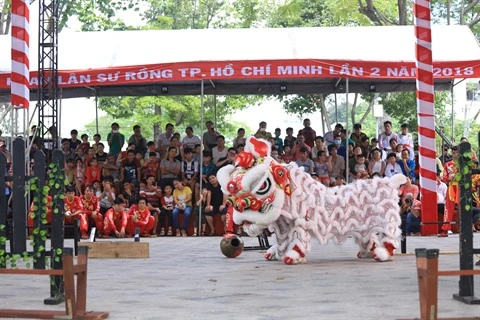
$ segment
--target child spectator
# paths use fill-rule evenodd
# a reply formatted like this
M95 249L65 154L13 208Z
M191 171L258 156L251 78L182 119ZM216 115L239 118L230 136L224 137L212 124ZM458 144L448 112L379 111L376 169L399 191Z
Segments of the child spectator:
M138 196L137 192L133 189L131 183L127 181L126 180L123 184L123 188L122 193L118 196L123 200L127 208L134 204L138 202Z
M357 154L356 163L354 168L355 178L358 179L367 179L370 177L365 163L365 156L362 154L358 155Z
M75 185L75 180L76 172L75 163L73 159L67 159L66 163L67 165L65 168L65 173L66 179L69 185Z
M148 176L144 188L140 190L140 197L144 197L147 201L147 205L155 221L152 232L152 235L156 236L156 232L159 218L159 215L161 211L161 190L157 187L156 182L154 176Z
M284 139L283 147L284 146L289 145L290 147L294 146L297 139L297 138L293 136L293 128L289 127L286 129L286 133L287 135ZM287 153L285 150L285 154Z
M148 160L149 157L151 152L155 153L156 158L160 159L160 155L157 151L156 153L156 147L154 142L153 141L149 141L147 144L147 152L145 154L145 160Z
M100 181L96 180L97 181L94 181L92 186L94 195L99 199L101 198L102 193Z
M128 150L127 154L127 158L123 160L122 161L121 165L120 178L121 182L126 180L130 182L134 185L138 185L138 180L140 176L141 172L141 166L139 162L136 158L135 155L135 151L131 150Z
M177 237L181 236L186 237L187 235L186 230L187 230L192 212L192 205L191 201L192 197L192 193L190 188L182 184L178 178L173 181L174 187L173 195L175 203L175 207L172 212L173 224ZM183 225L181 229L179 227L179 215L182 211L184 214L184 218Z
M95 151L93 147L90 147L88 150L88 151L84 159L84 163L88 163L87 164L91 161L90 160L96 157L96 155Z
M175 206L174 198L172 194L173 189L171 185L166 185L163 194L161 198L161 203L162 207L159 219L160 227L161 227L160 236L172 236L172 223L173 221L172 212ZM168 225L168 231L166 234L165 231L166 225ZM167 223L165 223L165 219L167 219Z
M200 207L202 212L201 221L201 235L205 237L206 225L206 217L205 212L207 200L209 193L208 189L205 187L203 187L202 192L199 196L199 200L197 201L195 206L193 210L194 224L194 232L193 236L197 236L198 234L198 219L200 212Z
M85 176L85 180L86 184L91 185L93 184L93 181L97 180L101 180L101 173L102 169L98 165L97 158L92 158L94 159L91 159L89 164L86 169Z
M155 179L155 181L159 181L160 161L158 157L156 152L147 152L147 157L144 162L142 170L142 177L145 181L148 175L149 176L153 176Z
M387 162L385 170L385 176L387 177L391 177L396 174L402 174L402 172L401 168L397 162L396 161L396 154L392 152L387 155Z
M75 174L75 188L76 192L79 196L83 194L82 191L85 185L86 180L85 177L86 174L83 161L81 159L77 159L76 161ZM101 179L96 179L99 180Z
M381 159L382 152L380 149L376 148L372 149L371 153L372 155L368 165L368 171L369 175L373 177L373 173L378 173L380 177L383 177L384 175L386 165L382 158Z
M315 166L312 160L308 158L309 151L306 146L299 149L299 155L297 161L296 159L296 163L299 167L303 167L305 172L311 175L315 175L314 166Z
M115 193L112 188L110 181L103 180L103 191L99 198L100 202L100 212L102 215L106 213L112 206L116 198ZM124 202L122 199L121 202L122 206L124 206Z
M327 162L327 156L325 151L321 150L317 152L317 160L315 163L315 170L317 178L317 180L323 184L328 187L329 186L331 182L330 178L330 174L332 170L331 164Z
M271 146L276 146L279 153L282 153L283 151L283 141L280 137L281 133L281 129L280 128L276 128L274 132L274 136L276 136L272 139L274 140L274 144Z
M187 147L184 151L184 159L182 162L181 172L182 182L184 186L188 186L192 191L193 193L192 197L192 201L195 201L196 196L199 192L199 186L198 182L199 168L198 163L193 160L193 150Z
M281 156L282 161L286 164L289 164L293 159L294 161L294 156L295 155L291 154L291 146L287 144L285 145L284 146L284 154L282 155Z
M96 153L98 149L98 144L99 144L101 139L101 135L99 134L94 134L93 138L94 140L94 144L93 142L92 146L94 150L94 153Z
M318 151L324 151L327 157L328 155L327 149L324 143L324 138L320 136L318 136L315 138L314 145L312 148L311 155L311 159L315 161L316 160L317 160Z

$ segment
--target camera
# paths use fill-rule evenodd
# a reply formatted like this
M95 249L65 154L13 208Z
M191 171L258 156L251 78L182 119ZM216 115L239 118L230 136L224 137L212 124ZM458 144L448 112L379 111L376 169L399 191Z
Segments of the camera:
M412 200L408 198L407 198L404 200L406 204L411 205L412 204Z

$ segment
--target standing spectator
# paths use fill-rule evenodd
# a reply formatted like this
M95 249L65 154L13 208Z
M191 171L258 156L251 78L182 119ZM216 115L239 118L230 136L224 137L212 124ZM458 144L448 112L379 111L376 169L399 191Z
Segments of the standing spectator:
M311 123L310 119L306 118L303 122L304 128L299 131L297 136L299 135L303 135L305 139L305 144L307 144L311 149L314 145L314 142L316 138L316 132L311 127Z
M70 148L70 144L68 139L64 138L61 142L62 147L61 151L63 152L64 158L65 160L70 159L75 159L75 150ZM3 147L5 147L5 143L4 141L0 141L0 151L5 153ZM11 156L9 157L7 157L7 162L12 162L11 161ZM9 160L10 157L10 161Z
M305 147L301 147L299 153L299 155L296 161L296 163L299 167L303 167L305 172L311 175L316 175L314 168L315 168L314 162L310 159L308 158L309 150Z
M401 125L401 132L398 136L397 142L403 146L403 148L407 148L410 152L410 159L413 160L415 156L414 151L414 145L413 138L412 134L408 132L408 125L405 123Z
M143 155L146 153L147 149L147 142L146 140L141 133L141 126L136 124L133 128L134 134L129 138L128 142L129 146L130 144L134 144L135 146L135 152L139 152Z
M356 147L357 146L362 146L362 138L367 138L368 141L368 138L365 133L362 132L362 127L360 123L356 123L353 128L354 128L354 132L351 133L350 138L351 139L354 141Z
M127 214L124 209L124 203L122 199L118 198L113 201L113 207L109 209L105 214L104 225L104 229L103 238L109 238L113 233L117 238L121 238L125 237L126 228L127 222Z
M98 134L94 134L93 139L94 139L94 143L92 144L93 150L94 148L94 152L95 154L98 150L98 144L100 143L101 139L101 135L97 133Z
M345 166L345 162L344 158L338 155L337 154L337 147L335 144L331 144L327 147L329 154L327 161L332 168L332 172L330 174L331 180L335 179L339 176L344 176Z
M7 163L12 163L12 157L10 152L6 150L6 142L4 140L0 140L0 152L4 154L7 160ZM62 145L63 147L63 144ZM70 153L70 150L69 151Z
M196 197L199 193L199 185L198 181L199 175L199 163L193 160L193 149L187 148L184 152L184 158L185 158L182 162L181 175L183 184L191 189L193 194L192 197L192 202L195 202Z
M127 181L131 182L135 187L140 179L141 173L141 166L139 162L135 157L135 152L132 150L128 150L126 159L122 160L120 174L120 181Z
M161 229L160 236L172 236L173 232L172 231L172 224L173 220L172 213L175 206L174 198L172 194L173 190L172 185L166 185L163 193L161 199L161 206L162 206L159 218L159 221ZM168 225L168 231L166 234L165 231L166 225ZM165 219L167 219L167 223L165 223Z
M288 135L284 138L284 142L283 144L284 148L288 145L292 148L293 148L297 139L297 138L293 136L293 128L289 127L286 130L286 134Z
M216 176L211 173L208 177L209 184L207 186L208 191L209 191L208 195L207 204L205 210L205 215L207 223L210 227L210 231L209 235L211 236L215 235L215 230L213 220L213 216L220 213L222 222L225 228L226 217L227 207L226 208L227 195L223 194L220 184L219 184Z
M109 147L109 152L114 154L116 157L119 154L125 142L125 137L124 135L120 133L119 129L120 127L118 123L112 123L111 127L111 131L107 136L107 140Z
M102 174L104 177L108 177L108 176L112 177L114 185L116 189L116 190L120 190L120 168L116 164L115 156L112 154L108 154L106 163L105 163L101 166L103 170L102 169Z
M396 154L392 152L387 155L387 163L385 169L385 176L390 178L391 177L396 174L403 174L402 170L400 166L397 162L396 158Z
M206 125L207 131L203 133L203 139L204 149L206 150L210 150L210 151L215 147L217 146L217 137L221 134L217 131L215 129L212 121L207 121L205 125Z
M323 184L328 187L331 184L330 175L332 171L331 163L327 162L327 156L325 151L321 150L317 152L317 162L315 162L315 170L317 178L317 180Z
M193 134L194 132L192 127L190 126L188 127L187 127L185 131L186 135L183 139L182 142L183 149L189 148L193 150L191 151L195 150L195 147L197 144L201 144L201 140L200 140L199 136Z
M209 192L206 186L204 186L201 193L200 193L198 201L197 201L193 210L194 220L195 218L194 225L194 232L193 236L197 236L198 234L198 220L200 213L200 208L202 213L201 220L201 236L205 236L207 222L206 221L206 214L205 216L207 200L209 195Z
M177 237L181 236L186 237L187 235L186 231L189 225L190 219L192 212L192 193L190 187L184 186L177 178L173 182L174 186L173 197L174 197L175 207L172 212L174 229ZM179 228L179 215L182 211L184 214L184 219L182 229Z
M233 146L236 150L237 149L239 145L245 145L246 141L245 134L245 129L243 128L239 128L237 131L237 135L233 141Z
M446 237L452 233L451 228L450 222L452 221L455 210L455 204L459 204L459 192L458 183L455 179L458 169L455 162L459 155L459 150L457 146L451 146L452 154L452 160L444 164L443 181L448 185L447 194L445 202L444 219L442 220L446 223L442 225L441 231L438 236L441 237Z
M384 132L383 132L379 135L378 140L380 145L380 149L381 149L386 152L394 152L394 150L391 150L390 144L390 140L394 138L397 142L398 140L398 135L392 131L392 125L391 121L385 121L383 125L384 125Z
M90 144L88 140L89 136L86 134L82 134L81 137L81 143L77 149L81 149L85 155L86 153L87 155L88 151L89 147L90 149ZM70 143L71 145L71 142Z
M407 149L403 149L405 150L402 150L401 158L398 162L402 170L402 173L406 176L410 176L413 182L415 183L415 163L414 161L410 159L410 151Z
M216 166L212 161L212 156L211 151L205 150L204 149L203 153L202 174L203 185L209 184L208 183L208 176L211 174L215 174L216 172Z
M343 129L343 125L342 125L339 123L338 122L335 126L334 130L329 132L325 133L324 137L325 143L327 147L330 145L335 143L335 137L338 135L340 135Z
M267 131L267 124L264 120L259 123L259 127L257 131L254 136L258 139L262 139L267 140L272 137L271 133Z
M164 158L165 155L170 144L170 142L173 136L174 126L173 124L169 123L165 125L165 133L161 133L157 136L156 141L158 149L162 158Z
M472 154L472 160L473 162L477 162L478 164L478 160L477 155L474 149L472 148L471 147L470 151ZM461 137L460 142L461 143L468 142L468 139L465 137Z
M72 129L70 133L71 137L72 138L68 139L70 149L76 150L78 146L83 142L78 139L78 132L76 129Z
M443 165L448 162L452 160L452 157L449 153L449 148L446 146L445 146L442 153L439 158L442 164Z
M222 135L218 135L216 139L217 145L211 149L212 153L213 163L216 165L219 159L227 156L228 150L225 146L225 139Z
M281 133L281 129L280 128L276 128L274 132L275 137L274 138L274 145L272 145L272 147L276 146L277 150L280 154L283 152L283 141L280 137Z
M161 159L160 170L161 168L160 175L161 175L160 182L160 186L163 190L167 184L173 186L174 180L179 179L180 174L181 170L181 162L176 159L176 153L177 151L175 147L169 147L166 159Z
M300 158L300 151L302 148L306 148L308 151L308 153L311 153L311 148L307 145L305 143L305 139L303 135L299 135L298 134L296 143L291 152L294 156L294 160L296 160Z

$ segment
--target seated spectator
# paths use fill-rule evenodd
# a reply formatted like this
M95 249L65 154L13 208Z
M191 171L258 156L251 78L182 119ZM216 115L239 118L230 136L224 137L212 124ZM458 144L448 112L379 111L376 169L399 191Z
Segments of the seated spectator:
M325 133L323 137L324 137L325 143L328 149L328 146L335 143L335 141L334 141L336 136L339 135L344 128L342 127L344 126L339 123L337 123L333 131L328 131L330 132Z
M281 133L281 129L280 128L276 128L274 132L275 137L273 138L274 140L274 144L271 146L276 146L279 153L282 153L283 151L283 142L282 138L280 138Z
M217 146L213 147L212 150L212 159L214 164L216 165L219 159L227 156L228 150L226 146L225 145L225 138L221 135L219 136L217 136L216 143L217 141Z
M191 148L189 149L195 150L195 146L198 144L201 144L201 140L200 140L199 136L194 135L194 132L192 127L190 126L185 129L186 136L182 139L182 146L184 151L187 148Z
M102 174L104 177L111 176L113 179L113 183L116 189L116 190L120 190L120 168L116 164L116 160L114 155L110 153L107 156L107 160L102 166Z
M219 159L216 164L217 170L227 165L234 165L234 163L235 157L237 153L235 148L228 148L228 151L226 156Z
M309 155L311 153L311 149L306 143L305 145L305 140L303 135L298 135L297 137L297 141L293 148L291 152L294 156L294 160L298 160L300 157L301 150L302 148L306 148Z
M85 183L88 185L92 185L94 180L101 180L101 175L102 169L98 165L97 158L92 158L85 171Z
M153 176L155 179L155 181L159 181L160 175L160 160L157 156L158 153L154 152L147 152L146 156L149 156L145 159L141 172L143 181L144 180L149 176Z
M294 161L294 156L291 152L291 146L287 144L288 145L284 145L284 153L285 154L281 155L281 159L283 163L288 164L292 161Z
M392 152L387 155L387 163L385 169L385 176L390 178L391 177L396 174L403 174L401 168L397 162L396 158L396 154Z
M315 130L312 129L310 119L307 118L303 120L304 129L299 130L298 135L303 135L305 138L305 142L311 149L314 145L314 142L317 135L315 131Z
M94 140L94 142L91 147L94 149L94 153L96 153L98 150L98 144L100 143L101 139L101 135L99 134L94 134L93 138Z
M129 237L136 234L135 233L136 228L139 228L139 235L143 237L150 237L151 233L155 233L154 228L156 221L152 216L150 211L147 206L147 199L143 197L140 197L137 204L130 207L130 209L127 214L126 236Z
M100 165L105 163L107 159L107 153L104 152L104 147L103 143L99 143L97 146L97 149L96 156L95 156L97 160Z
M207 130L207 131L203 133L203 139L204 149L207 150L212 151L213 148L217 146L217 137L221 135L220 134L219 132L215 130L214 125L212 121L208 121L205 123Z
M118 238L122 238L125 237L127 222L127 214L124 209L124 203L122 199L118 198L113 201L113 207L107 210L105 214L104 222L104 226L103 237L108 238L112 235Z
M187 235L186 231L188 227L190 221L190 217L192 213L192 202L191 204L192 196L192 192L190 188L182 184L178 178L173 181L174 186L173 197L174 197L175 207L172 213L173 220L173 224L175 231L177 237L181 236L186 237ZM179 214L183 212L184 214L184 218L183 225L181 229L179 227Z
M320 182L326 186L330 186L331 182L330 175L332 171L332 169L331 165L327 160L327 156L325 152L326 151L320 150L317 154L317 160L315 163L315 171L317 179Z
M75 184L76 194L79 196L83 194L83 190L86 183L86 172L83 161L81 159L77 159L76 161L75 174ZM97 179L95 180L99 180L101 179ZM94 159L96 158L91 158ZM93 185L93 180L92 183Z
M414 161L410 159L410 152L408 149L403 149L405 150L402 150L402 159L396 162L401 166L402 172L405 176L409 176L415 184L415 163Z
M102 189L100 181L94 181L92 187L94 195L98 198L96 199L100 199L102 194Z
M391 148L390 144L390 140L394 138L397 142L398 140L398 135L392 131L392 125L391 121L385 121L383 125L384 125L384 132L383 132L379 135L378 140L380 144L379 148L384 151L388 153L393 151Z
M173 136L174 129L174 125L170 123L167 123L165 127L165 131L164 133L160 133L156 138L157 147L159 151L160 155L162 159L164 158L170 145L170 142Z
M297 163L298 167L303 167L304 171L305 172L311 175L316 175L314 168L315 168L314 162L310 159L309 160L308 156L310 152L306 147L302 147L299 152L299 156L297 160L296 161L296 165Z
M81 149L85 155L86 154L87 154L89 147L90 149L90 144L88 140L89 136L86 134L82 134L81 137L81 143L78 147L77 149Z
M365 163L366 160L364 154L360 154L356 156L356 163L354 167L354 169L355 179L359 180L360 179L366 179L370 178L370 176Z
M104 180L102 183L103 187L103 191L99 198L100 202L100 213L103 215L111 208L113 204L116 197L114 190L112 188L110 181L108 181ZM123 206L124 204L123 199L121 203Z
M414 145L413 138L412 134L408 132L408 125L405 123L401 125L401 132L398 136L397 143L402 145L402 146L410 151L410 159L414 161Z
M181 171L182 183L187 186L191 189L193 193L192 198L192 203L196 199L196 195L198 195L199 191L199 183L198 185L199 177L199 163L193 160L193 150L189 148L184 150L184 159L182 162L182 167Z
M337 154L337 147L335 144L331 144L327 147L329 154L327 161L332 168L332 172L330 174L331 180L335 179L339 176L343 176L345 169L345 162L344 158L338 155Z
M140 191L140 197L146 198L146 204L150 212L154 219L154 223L153 227L151 231L152 235L156 236L156 232L159 219L159 216L161 212L161 197L162 199L161 189L157 187L156 181L154 176L147 176L146 182L144 186Z
M343 175L338 175L337 177L336 175L334 186L341 186L345 185L345 179Z
M153 141L149 141L147 144L147 151L144 158L146 160L150 157L150 153L152 152L156 154L155 155L157 159L161 159L160 153L156 152L156 147L154 142Z
M64 170L67 183L70 185L75 185L76 183L75 177L76 173L75 167L75 163L73 159L67 159L66 164L66 166Z
M88 226L87 220L84 214L84 209L83 204L80 197L75 196L75 190L72 186L68 186L64 189L66 193L64 198L65 212L64 211L65 219L65 224L73 224L75 219L80 219L80 226L84 226L81 229L81 238L85 239L89 238L85 231L85 226Z
M210 228L210 236L215 235L215 229L213 221L213 217L216 213L221 215L221 219L225 228L227 208L226 203L228 197L222 192L220 184L219 184L216 176L211 173L208 177L209 184L207 186L208 191L209 191L206 208L205 209L206 220Z
M81 144L83 142L78 139L78 132L76 129L72 129L70 133L71 137L72 138L68 139L69 143L69 148L73 150L76 150Z
M172 146L168 148L167 158L161 160L160 169L160 186L163 190L167 184L173 186L173 180L179 179L181 171L181 163L176 157L176 152L177 152L176 148Z
M61 150L63 153L65 161L69 159L75 159L75 150L70 148L70 146L69 139L64 138L61 142ZM6 147L4 140L0 141L0 151L4 152L2 151L6 150L2 148ZM7 162L12 162L10 161L9 160L7 156ZM10 158L11 159L11 155Z
M173 220L172 214L175 204L174 198L172 193L173 189L171 185L166 185L163 192L161 199L161 210L159 218L160 228L161 226L160 236L173 236L172 228L172 224ZM168 226L168 232L165 232L167 224ZM165 223L165 219L167 219L167 223Z
M421 235L421 225L420 227L421 219L421 202L415 199L411 193L407 193L402 201L400 210L401 216L405 218L406 227L406 231L407 235Z
M271 133L267 131L267 124L264 120L259 123L259 127L257 131L254 135L257 139L262 139L267 140L271 137L272 137Z
M100 208L98 198L94 195L93 190L91 185L87 185L85 188L85 195L82 195L80 198L83 204L84 212L86 219L86 225L80 225L80 230L82 235L86 235L88 231L89 224L94 223L99 237L102 237L103 233L103 217L100 213ZM87 236L85 239L89 237Z
M411 194L412 195L414 199L418 199L419 191L419 190L418 186L412 183L412 181L411 177L407 176L407 180L405 184L399 187L399 195L401 198L401 200L404 200L407 194Z
M276 161L279 163L283 163L283 160L280 158L278 150L276 147L277 146L274 146L271 151L271 152L270 156Z
M135 186L137 185L141 176L141 166L140 162L136 159L134 150L128 150L126 159L122 160L121 164L120 177L121 182L125 180L131 182Z
M327 154L325 155L328 156L328 152L324 142L324 138L320 136L318 136L315 138L314 145L311 151L311 159L315 161L316 160L317 160L318 151L323 151Z
M123 189L121 194L119 196L124 202L125 206L128 208L134 204L138 202L138 194L136 191L136 189L132 188L132 184L128 181L124 181L123 185Z
M351 133L350 138L351 139L354 141L355 146L361 146L362 144L362 140L363 138L367 138L366 140L368 140L368 137L367 137L365 133L362 132L362 127L360 123L355 123L353 129L354 127L354 132Z
M212 156L210 151L204 149L203 154L202 175L203 184L206 185L208 184L208 176L211 174L216 174L216 167L214 163L212 161Z
M129 146L130 144L134 144L135 146L135 152L139 152L143 155L142 156L146 153L147 149L147 142L145 138L143 136L141 132L141 126L137 124L133 128L134 134L129 138L128 142Z
M380 149L376 148L372 149L371 153L372 155L368 165L368 171L369 175L373 177L374 173L378 173L380 177L384 177L385 171L386 166L385 161L382 160L381 156L382 152Z

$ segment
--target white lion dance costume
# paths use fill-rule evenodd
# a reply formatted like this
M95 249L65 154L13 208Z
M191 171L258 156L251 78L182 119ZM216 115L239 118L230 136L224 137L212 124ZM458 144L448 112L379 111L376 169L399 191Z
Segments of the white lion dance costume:
M310 250L310 237L315 237L323 246L331 240L339 245L351 236L360 248L357 257L362 258L373 258L378 261L386 261L391 260L401 235L400 226L398 187L407 180L402 174L390 178L362 180L340 187L328 188L314 179L295 164L281 165L270 157L270 144L264 140L248 137L244 151L235 157L235 166L229 165L219 170L217 177L224 193L229 195L229 205L233 207L233 222L238 225L242 225L249 236L257 236L266 228L275 234L277 243L268 250L265 256L267 260L281 259L287 264L306 263L306 255Z

